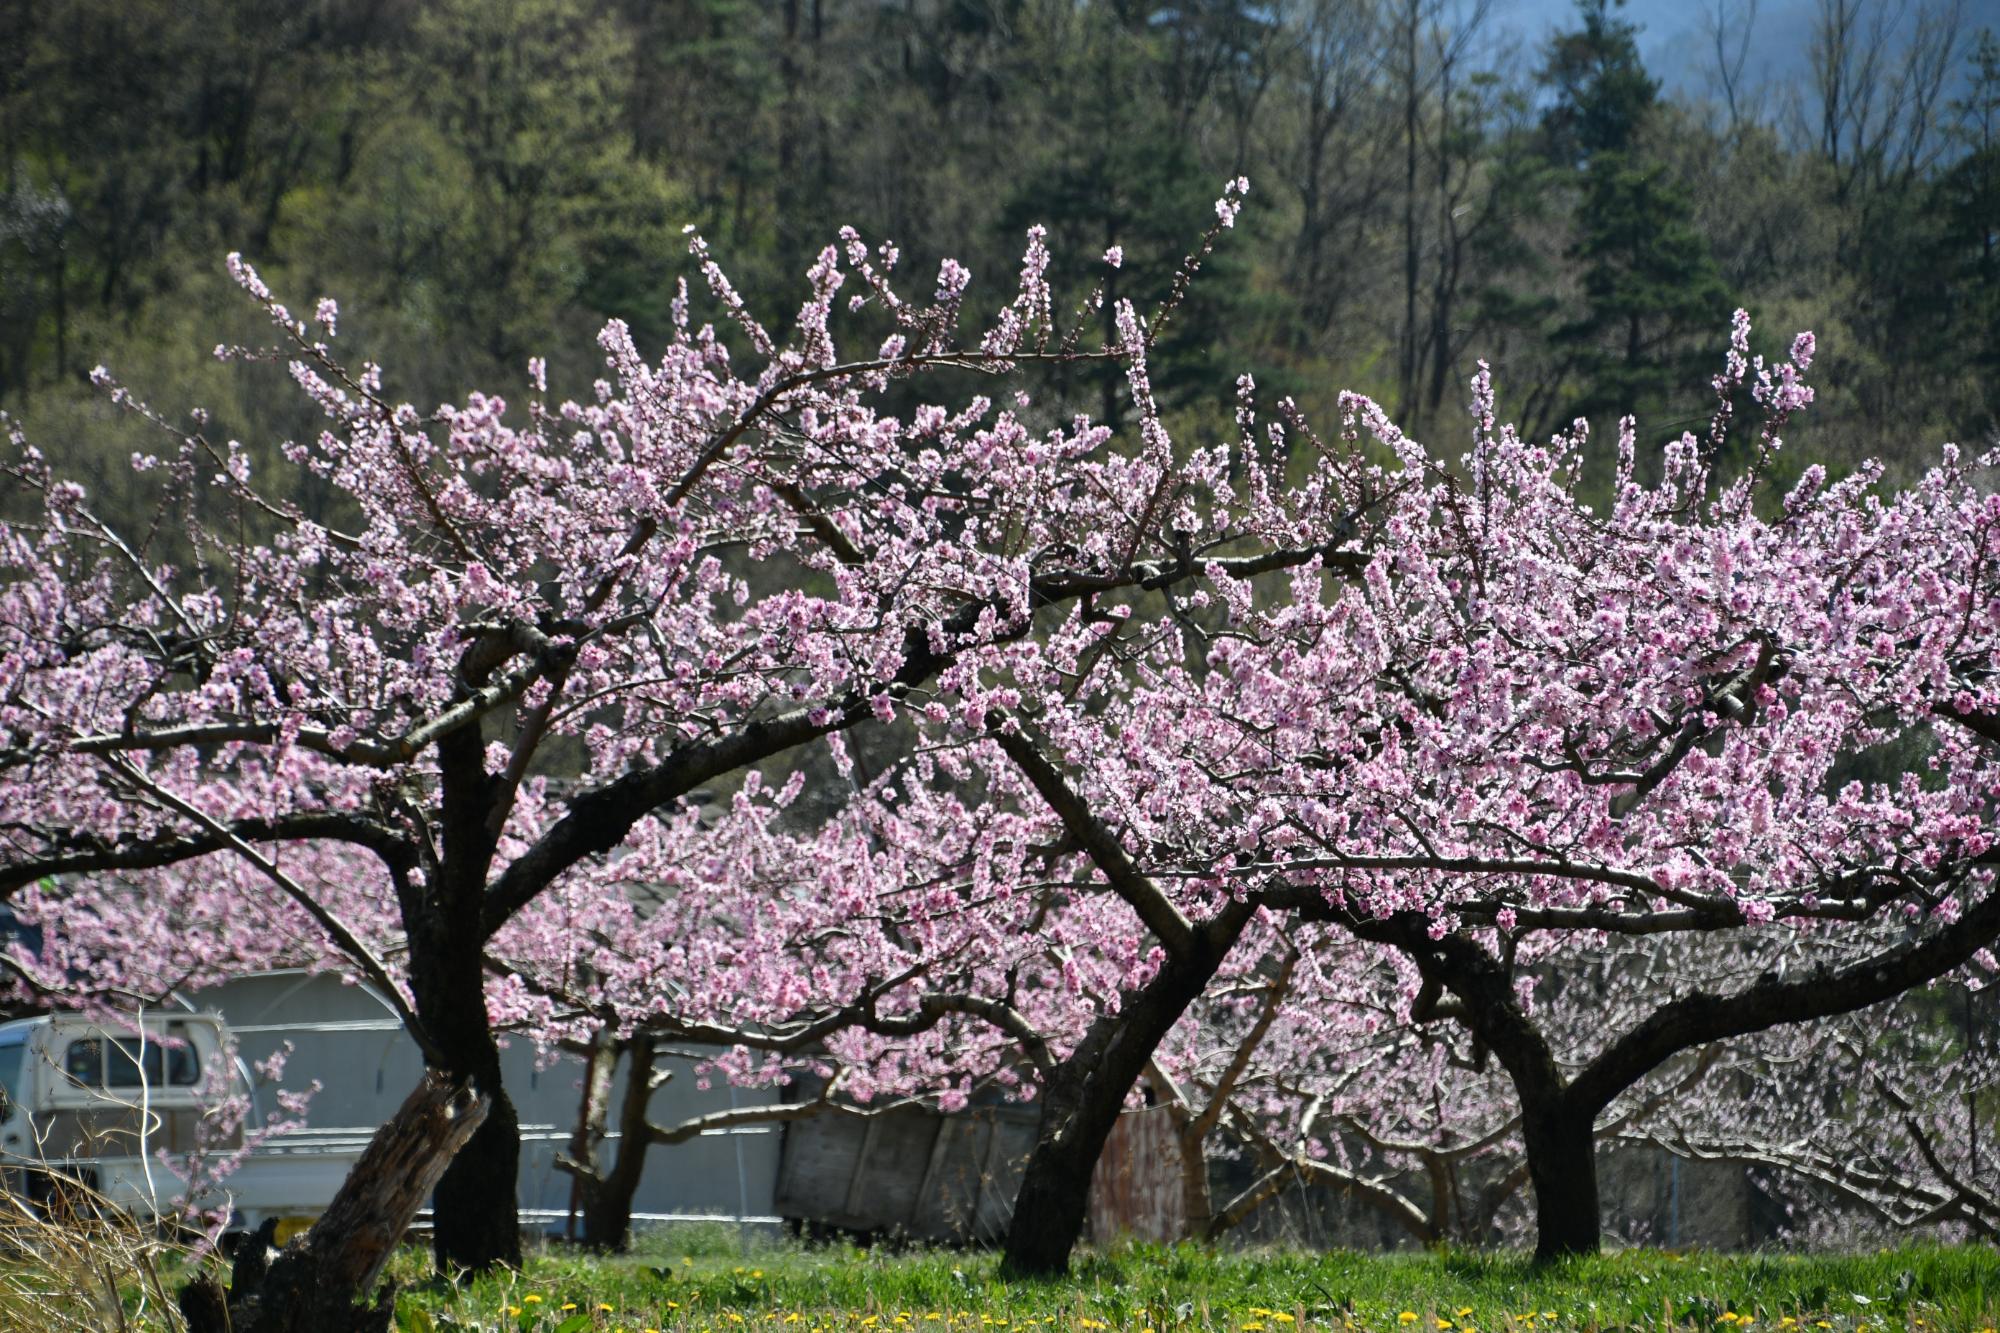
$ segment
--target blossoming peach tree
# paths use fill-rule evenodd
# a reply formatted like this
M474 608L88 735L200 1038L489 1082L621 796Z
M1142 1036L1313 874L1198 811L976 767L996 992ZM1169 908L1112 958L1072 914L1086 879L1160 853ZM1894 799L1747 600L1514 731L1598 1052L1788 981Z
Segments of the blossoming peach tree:
M1730 1044L1709 1064L1701 1096L1662 1101L1618 1127L1618 1138L1651 1144L1688 1159L1734 1163L1758 1172L1767 1195L1781 1206L1787 1233L1817 1247L1859 1249L1901 1232L1922 1230L1953 1239L2000 1240L2000 1192L1993 1186L1995 1155L1993 1108L2000 1085L2000 1026L1993 1017L1994 990L1947 986L1912 993L1875 1009L1804 1027L1778 1029Z

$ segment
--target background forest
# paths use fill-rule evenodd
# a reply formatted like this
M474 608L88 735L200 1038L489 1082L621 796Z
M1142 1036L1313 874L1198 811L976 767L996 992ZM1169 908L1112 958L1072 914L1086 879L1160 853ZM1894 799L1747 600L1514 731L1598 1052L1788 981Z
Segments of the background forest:
M994 290L1012 276L1025 227L1045 222L1066 282L1096 281L1106 247L1124 247L1112 297L1162 295L1225 176L1251 177L1252 204L1179 319L1155 381L1193 443L1227 422L1230 382L1244 369L1325 421L1340 388L1370 392L1418 437L1453 438L1475 358L1495 364L1503 411L1536 435L1588 414L1603 434L1628 409L1656 441L1700 417L1733 306L1747 305L1773 351L1798 327L1821 337L1807 455L1928 461L1938 440L1990 435L2000 405L2000 46L1980 10L1928 0L1816 0L1809 28L1779 27L1795 77L1752 78L1754 0L1712 0L1685 93L1669 96L1641 62L1633 25L1606 0L1586 0L1547 42L1525 45L1484 0L433 0L5 0L0 12L0 402L115 497L134 441L87 387L98 362L171 412L205 402L229 430L263 442L312 427L302 400L269 377L218 372L207 349L249 335L261 318L227 283L221 256L238 248L292 301L337 295L345 334L389 369L389 393L423 404L521 385L526 357L547 355L560 392L579 393L596 372L592 332L607 315L629 320L643 350L659 344L693 222L765 317L782 324L814 255L842 224L900 243L919 272L949 253ZM1068 405L1118 418L1118 377L1059 384Z

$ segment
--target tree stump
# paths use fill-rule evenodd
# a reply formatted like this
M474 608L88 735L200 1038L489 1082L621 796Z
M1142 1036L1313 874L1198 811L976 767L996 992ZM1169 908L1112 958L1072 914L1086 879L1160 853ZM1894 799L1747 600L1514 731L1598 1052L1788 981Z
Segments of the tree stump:
M325 1213L308 1231L269 1259L272 1223L246 1241L236 1258L231 1287L225 1297L213 1275L203 1274L184 1288L179 1299L191 1333L388 1333L394 1314L394 1286L375 1291L384 1268L450 1161L486 1118L489 1101L465 1084L430 1070L394 1116L379 1129Z

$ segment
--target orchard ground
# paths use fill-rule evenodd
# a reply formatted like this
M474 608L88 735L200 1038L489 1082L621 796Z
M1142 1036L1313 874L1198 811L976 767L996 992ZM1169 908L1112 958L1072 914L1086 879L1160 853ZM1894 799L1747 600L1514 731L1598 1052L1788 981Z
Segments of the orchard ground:
M1289 1250L1214 1252L1193 1248L1133 1247L1081 1258L1065 1281L1004 1281L990 1253L764 1245L740 1253L732 1234L686 1229L650 1237L631 1258L591 1258L554 1250L530 1257L520 1272L500 1272L460 1286L425 1277L429 1265L414 1251L400 1262L399 1328L407 1333L476 1329L520 1333L710 1330L714 1333L951 1333L1037 1330L1226 1330L1230 1333L1299 1333L1305 1329L1365 1330L1369 1333L1500 1333L1504 1330L1663 1328L1791 1333L1858 1333L1862 1330L1989 1333L2000 1324L2000 1249L1913 1247L1863 1255L1721 1254L1633 1250L1535 1268L1524 1255L1450 1252L1387 1255Z

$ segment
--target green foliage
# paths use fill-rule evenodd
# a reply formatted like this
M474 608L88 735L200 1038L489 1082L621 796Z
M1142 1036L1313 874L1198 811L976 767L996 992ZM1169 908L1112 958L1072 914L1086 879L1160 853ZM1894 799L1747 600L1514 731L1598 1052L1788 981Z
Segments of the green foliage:
M1542 79L1554 99L1542 119L1549 163L1575 171L1577 195L1569 257L1580 267L1580 307L1551 331L1553 345L1567 350L1577 387L1570 397L1570 412L1595 417L1653 410L1702 380L1700 361L1713 359L1713 330L1726 323L1732 303L1693 219L1692 201L1650 150L1647 133L1656 117L1658 84L1646 74L1637 49L1635 27L1612 17L1611 0L1579 0L1581 27L1553 38Z
M1430 0L1211 0L1173 5L1127 0L787 0L447 0L417 6L264 0L17 0L0 64L0 403L44 438L63 437L114 497L134 439L92 406L83 377L100 361L169 413L202 401L255 452L310 426L280 374L212 376L200 351L256 331L219 276L221 255L239 249L292 301L339 297L346 345L389 368L388 392L419 404L520 385L525 357L548 356L557 386L573 393L597 373L591 334L606 316L627 319L644 348L659 340L685 259L682 226L698 225L760 316L783 329L814 255L844 224L900 245L912 288L947 254L975 272L973 310L998 298L1017 266L1027 224L1050 226L1063 294L1159 299L1226 177L1249 175L1254 194L1157 349L1154 382L1176 416L1209 437L1229 430L1230 382L1245 369L1326 424L1344 387L1378 395L1420 436L1449 438L1476 358L1494 364L1503 411L1532 434L1637 408L1648 445L1700 418L1732 304L1747 304L1775 346L1804 326L1820 333L1819 398L1794 442L1839 466L1879 453L1918 466L1943 436L1974 440L2000 420L2000 43L1961 36L1962 76L1927 99L1883 83L1870 105L1899 108L1902 140L1801 137L1776 107L1663 98L1616 0L1581 0L1574 25L1524 60L1495 43L1485 8ZM1082 368L1037 393L1041 413L1122 413L1117 376ZM1880 80L1922 62L1848 63Z
M1666 168L1621 151L1597 153L1589 162L1576 221L1578 235L1572 253L1582 264L1583 312L1554 331L1557 344L1575 348L1577 373L1584 387L1575 398L1579 414L1600 416L1628 411L1647 412L1702 381L1701 365L1715 361L1712 330L1727 321L1732 304L1702 237L1692 224L1692 209L1685 195L1668 177Z
M1554 99L1542 119L1552 161L1585 166L1602 155L1629 153L1653 110L1660 84L1646 73L1637 48L1637 28L1613 15L1614 8L1622 8L1623 0L1577 0L1581 27L1552 37L1541 79Z

